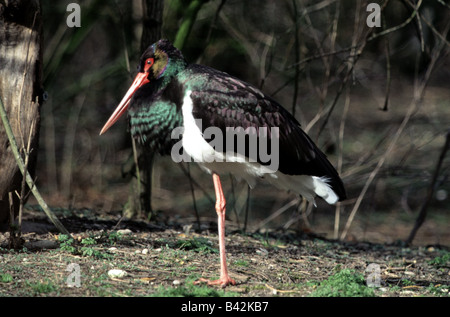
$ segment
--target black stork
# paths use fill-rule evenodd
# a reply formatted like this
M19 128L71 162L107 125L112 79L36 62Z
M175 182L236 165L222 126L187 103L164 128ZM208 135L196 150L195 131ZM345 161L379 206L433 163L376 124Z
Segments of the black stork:
M131 134L147 149L164 155L171 154L174 159L186 154L212 175L216 198L215 208L218 216L218 226L220 261L220 279L211 281L203 278L199 281L224 287L235 282L228 274L225 250L225 200L219 174L231 173L253 186L257 179L264 179L281 189L292 191L313 202L316 195L322 198L329 204L333 204L346 198L344 186L337 172L325 156L301 128L299 123L292 115L273 99L255 87L228 74L206 66L188 63L180 51L167 40L162 39L148 47L141 57L135 79L120 103L102 129L100 134L105 133L127 109ZM237 143L225 141L230 131L235 132L229 137L235 140L240 137L236 131L244 131L244 147ZM271 163L267 158L269 146L271 150ZM178 144L180 150L174 151ZM257 144L254 148L252 142Z

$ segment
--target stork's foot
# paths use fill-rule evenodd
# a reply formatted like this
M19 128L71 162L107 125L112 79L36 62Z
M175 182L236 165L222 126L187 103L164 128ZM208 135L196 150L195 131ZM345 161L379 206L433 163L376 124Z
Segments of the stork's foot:
M232 285L236 285L236 284L235 280L227 276L228 277L222 277L216 280L211 280L203 278L201 278L193 283L195 284L193 285L199 285L197 284L205 283L208 285L219 285L223 288L231 284Z

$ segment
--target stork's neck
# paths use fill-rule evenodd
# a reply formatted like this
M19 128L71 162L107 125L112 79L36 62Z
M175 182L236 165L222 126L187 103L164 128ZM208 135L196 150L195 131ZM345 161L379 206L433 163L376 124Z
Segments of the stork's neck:
M159 85L159 89L163 89L181 72L186 69L188 65L185 59L183 58L169 58L168 62L166 66L161 72L160 76L155 80L159 83L154 83L158 85Z

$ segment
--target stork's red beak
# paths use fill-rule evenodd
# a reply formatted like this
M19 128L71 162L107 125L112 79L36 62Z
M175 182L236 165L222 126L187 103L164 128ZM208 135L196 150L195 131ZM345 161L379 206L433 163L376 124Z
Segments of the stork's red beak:
M148 77L147 79L148 73L146 72L139 72L136 76L131 86L116 109L105 124L100 132L100 136L107 131L122 115L127 109L132 96L140 87L149 82Z

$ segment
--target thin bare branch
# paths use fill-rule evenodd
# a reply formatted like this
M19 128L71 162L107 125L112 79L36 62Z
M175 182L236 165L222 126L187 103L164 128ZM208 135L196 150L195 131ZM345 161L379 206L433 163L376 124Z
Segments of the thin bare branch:
M352 223L355 215L369 187L387 158L395 147L398 140L412 116L422 101L424 93L432 72L441 53L444 46L445 42L441 40L441 43L434 48L431 60L428 66L425 74L423 78L420 82L417 78L416 80L413 99L405 116L392 139L386 151L379 161L377 165L368 178L352 210L348 219L344 230L341 235L341 240L345 239L345 238ZM445 35L446 37L450 27L450 21L445 28Z
M406 241L407 246L411 244L417 232L425 220L428 206L433 196L434 192L436 188L437 180L445 157L447 152L450 148L450 128L446 135L446 140L442 149L438 160L428 189L426 198L422 206L413 228L411 231L409 236Z
M70 234L67 230L53 213L48 206L45 201L42 197L37 189L31 176L27 170L25 170L24 163L18 149L17 144L8 119L6 111L4 107L3 102L0 95L0 116L1 118L10 143L10 146L16 160L18 166L22 174L26 177L26 181L32 192L34 196L44 211L53 224L57 227L60 232L66 234L70 236Z
M412 14L402 23L398 25L382 31L382 32L374 34L366 40L369 42L381 36L383 36L387 34L392 33L399 30L409 24L415 17L422 3L422 0L419 0L416 6L414 6Z
M423 15L420 15L420 19L427 25L438 38L446 44L444 45L450 46L450 42L447 41L446 36L445 36L438 31L436 29ZM408 0L404 0L408 5L414 9L415 8L413 3L412 3Z

